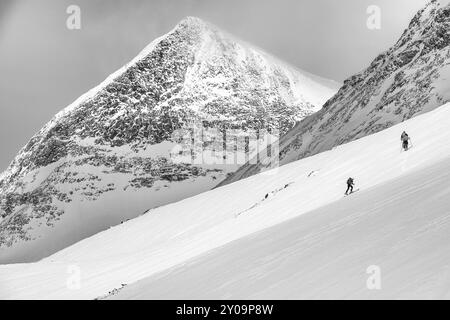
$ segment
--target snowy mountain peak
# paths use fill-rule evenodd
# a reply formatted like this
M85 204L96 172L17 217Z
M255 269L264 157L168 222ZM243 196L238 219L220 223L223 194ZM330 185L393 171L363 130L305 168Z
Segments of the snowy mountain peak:
M425 23L431 18L437 9L439 9L440 5L438 1L436 0L430 0L423 8L418 11L410 23L408 28L410 29L424 24Z
M174 29L187 27L188 28L198 28L205 29L213 27L210 23L205 21L200 18L192 16L187 16L179 22L175 28Z
M219 28L212 24L197 17L187 16L179 22L169 34L175 33L180 35L189 36L187 35L194 36L200 36L201 34L215 31L219 31ZM201 38L197 38L197 41L201 40Z
M411 45L411 42L423 42L424 45L430 49L434 47L437 42L443 43L448 42L448 32L449 28L448 21L448 17L450 8L450 4L445 7L441 7L438 1L434 0L431 0L425 7L418 11L411 21L408 27L404 32L402 36L395 47L400 47L406 44Z
M18 154L0 181L0 215L4 218L0 222L0 263L37 259L106 228L137 216L148 209L195 195L211 188L239 167L242 163L223 163L227 156L219 151L223 144L218 138L225 133L230 140L254 134L260 130L279 130L286 133L299 120L319 109L337 90L330 82L294 69L250 45L237 40L198 18L188 17L179 23L173 30L152 42L134 59L59 113L34 136ZM192 124L201 124L201 144L191 145ZM216 156L212 164L202 159L214 152ZM218 132L216 137L207 136L214 130ZM194 163L193 158L202 160Z

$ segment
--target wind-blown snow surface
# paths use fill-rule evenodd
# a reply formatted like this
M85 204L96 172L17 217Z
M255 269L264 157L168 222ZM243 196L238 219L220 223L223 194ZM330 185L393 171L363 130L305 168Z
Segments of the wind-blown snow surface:
M446 297L448 290L448 266L450 262L450 252L446 242L450 229L448 216L450 184L449 175L450 103L435 110L375 134L325 152L179 202L151 210L144 215L91 237L36 263L0 266L0 298L97 298L116 288L153 276L123 291L124 297L203 298L202 288L210 294L210 298L249 297L281 298L291 293L293 297ZM365 291L365 268L369 265L379 265L383 273L383 291L377 296ZM414 146L407 152L400 152L400 133L406 129L410 135ZM343 199L346 178L353 176L360 191ZM81 282L78 290L66 284L73 279L73 270L80 270ZM184 287L193 284L183 276L193 276L196 289ZM173 279L180 279L180 284L171 282L168 272L173 271ZM202 270L207 272L202 279L198 277ZM205 283L212 280L212 287Z
M295 69L275 59L262 51L240 41L198 18L188 17L182 21L169 33L155 40L133 60L58 114L35 135L19 153L0 180L0 254L0 263L11 263L36 261L93 234L141 214L146 210L186 198L210 189L244 163L224 163L224 153L216 151L224 144L215 137L226 132L229 141L241 134L250 136L258 130L278 130L283 133L293 127L296 122L322 107L323 103L337 91L337 84ZM196 148L192 150L188 135L196 124L204 125L197 129L203 139L196 138ZM190 156L205 157L216 149L215 162L193 161ZM179 138L185 138L189 143L181 143Z
M386 182L362 192L315 210L289 221L236 241L168 270L126 287L111 298L118 299L400 299L450 299L450 244L449 240L450 224L450 160L446 159L438 163ZM380 268L380 290L368 290L367 283L373 267Z

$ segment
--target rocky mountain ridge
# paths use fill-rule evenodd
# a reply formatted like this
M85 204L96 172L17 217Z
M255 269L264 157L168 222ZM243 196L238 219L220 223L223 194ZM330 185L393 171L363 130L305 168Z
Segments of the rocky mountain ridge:
M380 131L418 115L432 110L450 101L450 4L442 8L436 0L432 0L414 16L409 25L395 45L381 54L363 71L347 79L336 95L326 102L320 111L305 118L281 138L279 146L279 157L276 161L283 165L336 147L343 144ZM240 168L237 172L218 185L220 186L245 178L267 169L264 163L252 164L248 163Z

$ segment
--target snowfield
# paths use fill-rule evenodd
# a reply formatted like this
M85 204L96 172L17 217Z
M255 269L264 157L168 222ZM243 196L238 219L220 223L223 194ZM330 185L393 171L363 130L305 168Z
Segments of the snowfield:
M450 232L450 103L439 108L375 134L338 147L334 149L187 199L149 211L139 217L88 238L36 263L0 266L0 299L93 299L126 285L124 289L115 291L117 298L193 299L200 298L271 298L450 298L450 253L448 240ZM377 265L381 271L381 290L367 290L367 267ZM414 147L407 152L400 151L400 134L404 129L409 133ZM344 198L345 182L349 176L354 177L359 192Z
M444 160L439 163L387 182L361 193L325 206L255 234L240 239L161 273L127 286L111 298L116 299L396 299L450 299L450 245L449 241L450 223L450 161ZM374 267L380 270L380 290L369 290L366 284L372 274Z

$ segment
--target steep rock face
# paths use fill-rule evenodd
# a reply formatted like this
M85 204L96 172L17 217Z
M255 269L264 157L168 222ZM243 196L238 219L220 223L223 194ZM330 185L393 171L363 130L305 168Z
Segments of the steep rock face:
M154 41L132 61L58 114L34 136L20 152L0 179L0 263L33 261L117 223L135 217L148 209L182 199L209 189L225 178L226 174L237 169L237 165L206 164L192 161L197 151L180 145L179 130L190 133L193 125L200 123L203 128L213 128L220 133L232 130L246 133L261 130L289 130L297 121L319 109L337 88L335 83L293 69L261 51L239 41L197 18L187 18L177 25L170 33ZM202 150L214 151L222 143L213 139L202 141ZM181 161L177 158L181 153L187 161Z
M326 102L320 111L304 119L280 139L279 150L279 161L281 165L328 150L345 143L385 129L419 114L432 110L450 101L450 5L441 8L437 1L433 0L417 13L397 43L391 48L377 57L367 69L347 79L336 95ZM260 163L245 165L219 185L224 185L255 174L266 169L266 165Z

